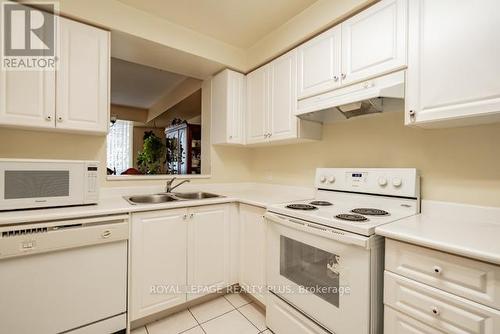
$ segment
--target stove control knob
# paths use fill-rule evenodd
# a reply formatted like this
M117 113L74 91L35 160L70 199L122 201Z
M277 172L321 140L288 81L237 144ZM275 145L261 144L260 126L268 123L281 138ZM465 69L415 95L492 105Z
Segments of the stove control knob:
M392 182L393 186L397 188L401 187L402 183L402 179L398 177L394 178L393 178Z
M324 175L320 177L320 181L321 183L325 183L326 181L326 175L325 177Z
M378 183L381 187L385 187L387 184L387 179L384 177L379 177L378 179Z
M330 183L334 183L336 179L335 180L335 176L331 176L328 178L328 182Z

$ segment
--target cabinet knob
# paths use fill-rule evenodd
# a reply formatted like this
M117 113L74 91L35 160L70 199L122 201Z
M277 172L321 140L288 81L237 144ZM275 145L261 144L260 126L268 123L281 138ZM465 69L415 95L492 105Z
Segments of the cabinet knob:
M333 79L336 83L339 79L339 77L338 76L334 76Z
M415 110L410 110L409 113L410 120L411 122L415 122L416 117L416 113Z
M186 220L188 215L186 214L183 215L183 220Z
M346 74L344 73L342 73L341 76L342 79L345 79L346 78Z
M230 134L229 139L232 139L234 137L231 135Z
M434 306L431 311L432 311L433 314L437 316L438 314L439 316L440 312L438 308L439 307Z
M439 266L434 266L433 269L434 273L435 273L439 275L442 273L442 268Z
M47 121L51 121L52 120L52 116L48 115L47 114L46 119Z
M192 213L189 215L190 219L193 219L194 217L194 213Z
M60 122L64 121L63 120L63 119L60 115L58 118L57 116L57 121Z

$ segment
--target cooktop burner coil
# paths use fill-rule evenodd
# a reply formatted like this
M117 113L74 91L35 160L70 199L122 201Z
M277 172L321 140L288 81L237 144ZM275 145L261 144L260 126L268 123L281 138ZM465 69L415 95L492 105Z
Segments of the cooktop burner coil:
M320 206L329 206L334 205L330 202L326 201L317 200L315 201L310 202L311 205Z
M358 214L339 214L334 217L341 220L349 221L358 222L363 222L368 220L369 219L365 217Z
M385 216L390 214L386 211L378 209L370 208L357 208L350 211L353 213L363 215L381 216Z
M290 204L285 207L287 208L295 210L315 210L318 208L312 205L306 204Z

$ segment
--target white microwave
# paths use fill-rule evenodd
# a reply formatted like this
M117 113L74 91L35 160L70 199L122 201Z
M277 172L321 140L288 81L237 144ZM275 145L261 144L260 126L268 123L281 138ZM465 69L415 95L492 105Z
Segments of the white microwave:
M25 209L93 204L97 203L99 198L99 161L53 160L4 159L0 159L0 211L9 210Z

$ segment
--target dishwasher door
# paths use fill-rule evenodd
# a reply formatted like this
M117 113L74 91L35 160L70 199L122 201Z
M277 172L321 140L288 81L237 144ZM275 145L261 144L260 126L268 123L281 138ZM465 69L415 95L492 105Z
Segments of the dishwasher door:
M115 220L108 221L85 220L17 227L0 229L0 278L0 333L33 334L52 334L65 332L114 319L112 333L126 328L127 273L127 252L128 220ZM115 319L123 319L119 324Z

